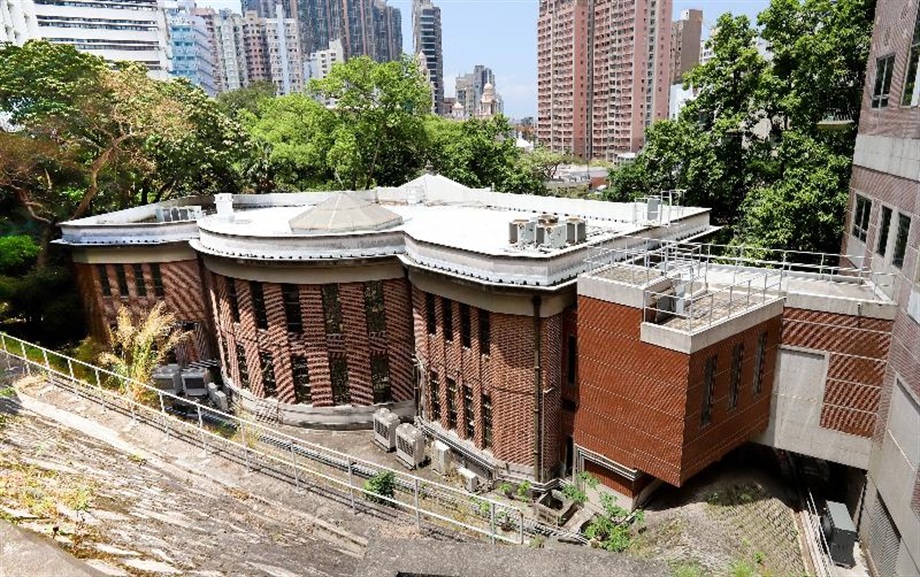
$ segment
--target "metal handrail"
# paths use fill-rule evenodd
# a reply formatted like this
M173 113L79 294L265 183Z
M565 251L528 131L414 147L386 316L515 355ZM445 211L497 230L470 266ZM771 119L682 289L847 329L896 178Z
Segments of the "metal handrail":
M810 554L814 562L816 577L837 577L836 567L830 555L830 548L821 525L820 516L814 501L811 491L806 488L805 503L806 501L805 524L806 540Z
M261 423L237 416L168 392L0 332L0 350L6 354L8 369L11 357L22 361L29 375L34 368L49 374L51 383L71 390L107 407L112 407L163 430L168 435L185 429L195 433L185 438L197 439L206 450L214 442L239 450L248 469L256 456L277 467L276 472L291 471L285 480L299 487L303 478L314 477L347 491L352 509L356 511L355 495L362 494L393 505L395 510L415 515L416 524L420 527L422 518L434 519L489 538L492 543L501 541L523 545L526 535L572 536L568 532L527 518L518 507L467 492L294 437ZM399 491L391 498L365 490L360 480L384 472L393 473ZM104 386L105 379L136 387L156 397L158 407L152 407ZM192 422L176 416L167 407L167 403L194 408ZM214 424L239 434L239 442L212 430ZM328 469L347 473L346 479L333 476ZM470 517L479 520L485 527L464 522ZM92 377L93 383L78 376L81 371ZM412 501L398 500L400 490ZM321 464L326 470L308 466L310 462ZM451 516L451 510L456 510L464 520ZM503 524L511 526L511 531L500 530ZM441 511L432 510L431 505L441 505ZM256 444L269 451L255 449Z

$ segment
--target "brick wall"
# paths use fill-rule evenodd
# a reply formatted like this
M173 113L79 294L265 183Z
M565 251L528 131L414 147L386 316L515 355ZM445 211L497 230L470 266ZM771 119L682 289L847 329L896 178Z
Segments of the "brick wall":
M386 331L369 335L365 310L364 282L338 284L343 328L341 334L327 334L320 285L298 285L303 331L298 333L288 331L281 285L273 283L262 283L268 322L266 328L257 328L249 281L209 274L224 366L234 383L241 384L240 368L236 358L236 346L240 344L245 354L251 390L259 397L265 396L261 367L260 353L271 353L278 398L283 403L296 403L292 370L292 356L303 355L307 362L312 405L316 407L334 407L331 377L330 358L345 358L348 369L348 388L351 404L365 406L374 404L371 376L371 356L384 353L389 358L389 372L392 400L398 402L413 399L412 338L408 321L410 313L408 282L403 279L382 280L385 306ZM234 282L240 314L238 322L233 322L228 287Z
M791 308L785 308L783 316L783 344L811 349L828 355L828 371L820 423L822 427L865 437L871 436L875 426L882 384L891 338L891 321Z

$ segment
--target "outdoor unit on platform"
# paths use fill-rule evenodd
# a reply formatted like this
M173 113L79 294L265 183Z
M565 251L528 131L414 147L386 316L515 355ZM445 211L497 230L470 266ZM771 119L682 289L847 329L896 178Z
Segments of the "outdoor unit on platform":
M181 369L178 364L168 364L156 367L153 372L152 379L155 387L161 390L172 392L178 392L181 388L181 384L180 373Z
M464 484L465 489L469 492L474 493L478 490L480 478L474 472L468 469L462 467L458 468L458 472Z
M408 468L413 469L421 465L425 460L425 438L423 433L414 426L408 423L404 423L396 426L396 456Z
M205 368L186 368L181 373L181 393L189 397L202 397L208 395L208 383L212 381L211 375L209 370Z
M448 445L440 441L435 441L432 445L432 469L437 473L441 475L445 475L449 472L451 463L451 451Z
M400 423L399 417L387 408L380 408L374 414L373 420L374 432L374 442L388 452L396 449L396 430Z

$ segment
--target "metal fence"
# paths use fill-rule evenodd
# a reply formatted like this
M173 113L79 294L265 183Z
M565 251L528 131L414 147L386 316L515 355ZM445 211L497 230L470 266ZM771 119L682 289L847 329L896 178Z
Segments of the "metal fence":
M816 577L837 577L836 566L830 555L830 549L821 524L821 518L814 501L811 491L806 488L805 500L806 508L803 512L803 523L805 531L805 540L808 547L810 556L813 561Z
M584 537L530 519L517 507L372 462L288 435L262 423L239 417L170 393L0 332L0 351L6 354L7 369L12 367L11 359L19 359L28 375L45 376L52 384L162 430L168 435L199 445L206 450L299 487L315 490L349 504L352 510L392 516L394 511L413 517L418 529L444 527L486 537L493 543L499 541L524 545L527 535L558 536L585 543ZM375 493L364 487L364 479L388 473L392 475L394 491L392 496ZM130 388L133 394L121 392Z

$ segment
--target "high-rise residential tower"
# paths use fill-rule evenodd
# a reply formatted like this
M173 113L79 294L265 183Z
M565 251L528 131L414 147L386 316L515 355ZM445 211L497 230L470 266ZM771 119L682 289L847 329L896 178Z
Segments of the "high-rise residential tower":
M215 66L213 50L213 37L209 37L206 20L195 13L195 3L190 0L181 0L177 2L171 0L166 7L166 14L172 57L170 72L172 76L185 78L202 89L210 96L215 96L218 91L215 81Z
M671 65L671 84L682 84L684 74L700 63L700 55L703 14L702 10L689 9L681 12L680 19L672 24L671 53L670 57Z
M440 8L436 6L429 0L413 0L413 25L414 47L415 52L424 56L425 61L433 91L434 113L442 113L444 93L443 80L443 62Z
M456 76L455 84L456 102L460 104L463 108L463 112L465 116L473 116L476 112L483 94L484 87L488 84L495 86L496 82L493 71L489 68L482 65L476 65L471 73Z
M219 59L221 63L222 83L223 90L236 90L249 84L246 46L244 38L244 28L242 16L224 8L218 12L216 26L217 47L220 54Z
M293 18L286 18L283 5L279 3L275 5L276 13L275 18L265 18L264 28L266 40L267 58L270 79L276 86L278 94L289 94L293 92L302 92L304 87L304 65L299 38L297 21Z
M72 45L81 51L101 57L109 61L133 61L145 65L153 77L163 79L168 77L170 52L163 0L133 0L129 3L118 0L95 0L75 3L28 0L0 0L0 41L21 44L33 39L44 39L52 43Z
M552 149L583 157L616 160L639 150L643 144L645 128L655 120L668 117L668 87L670 82L671 0L541 0L538 23L538 138Z

